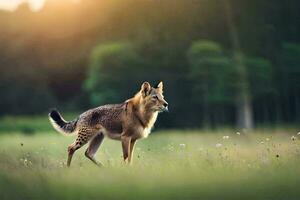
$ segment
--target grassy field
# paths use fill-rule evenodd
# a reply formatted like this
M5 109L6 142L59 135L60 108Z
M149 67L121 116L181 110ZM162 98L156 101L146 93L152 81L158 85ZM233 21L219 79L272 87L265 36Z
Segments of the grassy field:
M201 131L154 131L148 139L139 141L135 152L133 166L127 166L122 162L121 146L119 141L105 140L96 157L103 162L104 167L100 168L96 166L84 156L85 147L76 152L71 168L67 169L65 165L66 157L66 147L74 141L75 136L65 137L53 131L46 131L41 134L25 134L11 131L0 135L0 199L130 199L267 199L299 199L300 193L299 187L300 181L300 141L291 137L297 135L297 129L259 130L249 133L237 133L231 130Z

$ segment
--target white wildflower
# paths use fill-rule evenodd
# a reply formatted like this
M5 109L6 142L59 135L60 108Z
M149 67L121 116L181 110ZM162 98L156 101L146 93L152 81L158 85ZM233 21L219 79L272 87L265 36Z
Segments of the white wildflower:
M297 137L296 136L292 136L291 139L292 141L293 139L293 141L297 139Z
M186 144L182 143L178 145L181 147L179 148L185 148L186 146Z
M222 137L224 138L222 139L229 139L229 136L227 135Z
M300 132L298 132L297 135L300 135Z
M266 141L269 141L271 139L267 138L266 137Z
M222 144L221 143L217 143L216 146L218 148L222 147Z
M237 135L241 135L241 133L240 132L236 132Z
M199 151L203 151L203 148L199 147L198 150Z
M23 161L25 166L27 166L28 165L28 161L26 157L24 160L25 161Z
M64 167L65 165L66 164L62 161L59 162L60 167Z

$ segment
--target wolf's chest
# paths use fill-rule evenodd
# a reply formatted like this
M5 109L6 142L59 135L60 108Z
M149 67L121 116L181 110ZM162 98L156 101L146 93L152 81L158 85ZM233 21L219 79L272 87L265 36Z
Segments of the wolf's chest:
M142 133L142 138L147 138L151 132L152 128L152 127L148 128L144 128L143 132Z
M139 131L139 137L142 138L147 138L151 132L152 129L157 118L157 115L156 112L149 122L146 127L141 127Z

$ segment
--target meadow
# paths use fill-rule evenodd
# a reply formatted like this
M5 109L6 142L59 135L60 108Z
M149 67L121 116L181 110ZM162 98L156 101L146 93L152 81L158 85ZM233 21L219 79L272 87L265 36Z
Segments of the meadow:
M148 138L137 143L132 166L125 165L122 160L121 146L119 142L106 139L97 154L97 159L101 161L104 166L100 168L96 166L84 156L85 146L76 152L71 168L66 167L67 146L74 141L75 136L65 137L52 130L46 118L22 118L16 119L15 130L12 126L12 118L1 118L0 123L0 199L132 199L271 199L299 199L300 169L300 137L296 128L268 129L260 129L249 132L238 131L231 129L203 130L154 130Z

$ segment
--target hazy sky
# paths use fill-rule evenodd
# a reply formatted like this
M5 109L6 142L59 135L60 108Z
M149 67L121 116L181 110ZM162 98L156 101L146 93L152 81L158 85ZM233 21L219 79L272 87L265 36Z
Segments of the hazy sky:
M30 6L32 9L33 10L38 10L43 6L44 2L44 0L0 0L0 9L12 10L16 9L16 8L20 3L25 2L29 2Z

